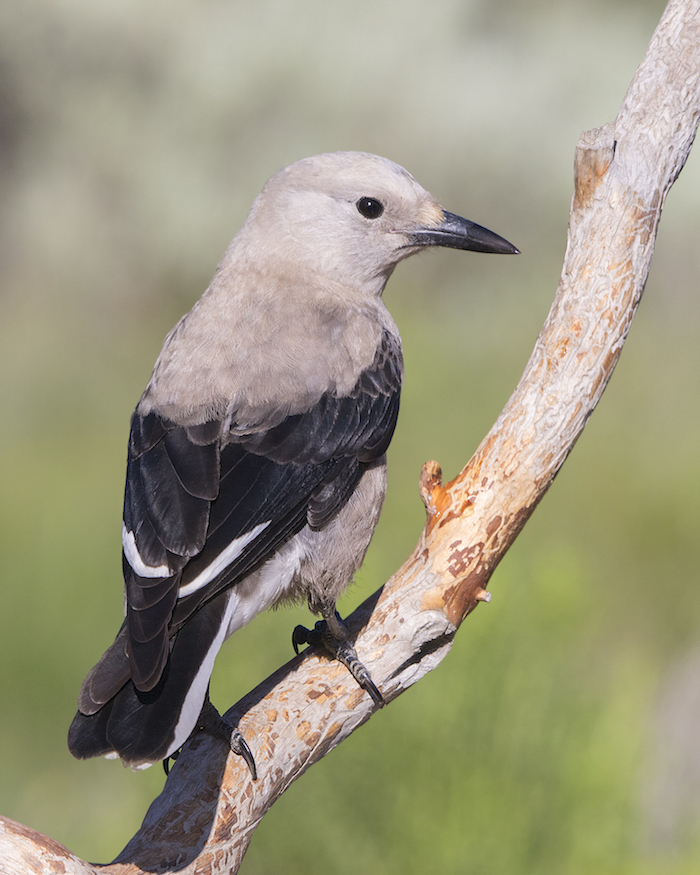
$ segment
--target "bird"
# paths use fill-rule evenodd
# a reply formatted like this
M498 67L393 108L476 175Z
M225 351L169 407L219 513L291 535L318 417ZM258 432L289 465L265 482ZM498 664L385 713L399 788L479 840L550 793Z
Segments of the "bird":
M224 721L209 700L209 683L216 656L224 640L263 611L282 602L306 601L311 612L321 617L313 629L294 628L293 645L319 644L344 663L378 707L384 702L380 691L356 653L335 604L361 565L379 517L386 490L386 452L396 427L404 369L400 333L381 296L398 262L431 246L513 255L519 250L499 235L446 210L404 168L387 159L364 152L331 152L300 160L272 175L255 201L244 224L227 249L206 292L169 332L131 420L122 531L125 619L114 641L84 680L67 744L75 758L114 757L135 769L172 758L196 730L211 732L244 758L256 778L256 761L240 730Z

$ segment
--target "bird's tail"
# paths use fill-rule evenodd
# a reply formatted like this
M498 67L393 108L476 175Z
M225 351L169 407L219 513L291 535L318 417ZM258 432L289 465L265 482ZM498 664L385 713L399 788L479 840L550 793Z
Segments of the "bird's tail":
M229 589L202 606L170 640L170 654L160 679L154 688L146 692L138 690L131 679L126 649L127 633L124 625L115 641L86 678L79 697L79 709L68 732L68 746L74 756L81 759L99 756L118 756L125 764L133 767L146 766L165 758L185 742L195 727L205 699L215 656L225 637L226 607L231 594Z

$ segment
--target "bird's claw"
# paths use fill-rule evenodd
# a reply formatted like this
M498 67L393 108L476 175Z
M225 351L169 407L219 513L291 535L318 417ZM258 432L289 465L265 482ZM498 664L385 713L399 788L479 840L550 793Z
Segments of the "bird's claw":
M249 769L253 781L257 781L257 771L254 757L245 739L239 730L222 718L207 696L194 732L202 731L224 742L232 752L242 757ZM163 767L166 775L169 774L169 761L177 759L181 748L163 760Z
M222 718L207 696L196 728L207 733L224 742L232 752L242 757L248 766L253 781L257 781L257 770L253 755L241 732Z
M368 670L360 660L354 647L348 640L339 640L335 639L334 647L331 651L337 660L346 666L361 687L367 692L378 707L382 707L385 703L382 694L373 681ZM328 647L324 640L324 646Z
M176 761L179 755L181 749L178 749L171 754L167 756L162 760L162 764L166 777L169 776L170 770L170 763L171 759L174 763Z
M298 655L300 645L307 644L312 646L320 645L336 659L344 665L363 689L367 692L378 707L382 707L385 703L382 694L373 681L369 672L359 658L355 649L348 639L343 623L337 617L337 623L341 631L340 635L334 634L329 627L329 623L325 620L317 621L312 630L298 624L293 631L292 640L295 651Z
M316 623L314 629L308 629L302 625L298 625L294 628L292 636L292 641L296 654L298 655L300 646L307 644L312 646L319 645L324 645L323 634L324 627L326 627L325 621L321 620Z
M253 781L257 781L257 771L254 757L244 737L237 728L232 727L228 740L229 746L232 752L243 758L250 772Z

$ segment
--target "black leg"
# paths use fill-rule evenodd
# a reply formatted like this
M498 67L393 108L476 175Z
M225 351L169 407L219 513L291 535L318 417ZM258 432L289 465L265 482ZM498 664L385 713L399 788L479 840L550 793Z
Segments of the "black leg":
M310 630L303 626L296 626L293 632L292 641L297 654L300 646L304 644L323 646L332 656L345 665L357 682L371 697L377 706L382 707L385 703L380 691L374 683L367 669L360 660L354 647L349 640L347 630L334 606L322 611L324 619L316 623L314 629Z
M231 751L243 757L249 769L253 780L257 780L257 773L255 761L252 753L244 738L238 729L232 726L223 719L211 702L208 692L197 724L193 732L203 731L224 742ZM169 759L176 760L181 751L177 750L170 757L163 760L163 765L166 775L169 774Z

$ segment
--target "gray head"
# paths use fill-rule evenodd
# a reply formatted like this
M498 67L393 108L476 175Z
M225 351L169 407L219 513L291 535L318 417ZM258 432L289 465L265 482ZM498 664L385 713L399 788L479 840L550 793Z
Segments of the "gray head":
M371 366L384 332L399 334L380 297L388 278L398 261L430 245L511 254L518 251L496 234L448 212L401 167L385 159L365 153L341 152L314 156L291 165L273 176L255 201L245 225L231 243L207 292L169 335L139 409L143 416L152 409L182 424L201 423L235 407L239 421L257 423L304 410L333 385L333 391L349 393L363 370Z
M517 253L517 249L493 232L448 212L402 167L382 157L362 152L335 152L306 158L286 167L271 178L253 205L240 240L258 259L264 249L266 257L289 259L346 284L370 286L380 293L398 261L429 245L503 254Z

